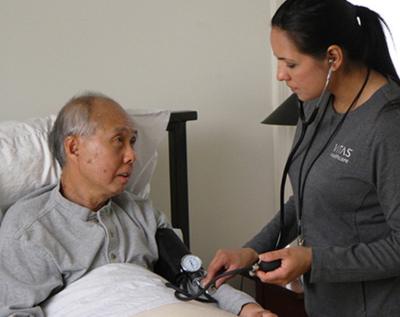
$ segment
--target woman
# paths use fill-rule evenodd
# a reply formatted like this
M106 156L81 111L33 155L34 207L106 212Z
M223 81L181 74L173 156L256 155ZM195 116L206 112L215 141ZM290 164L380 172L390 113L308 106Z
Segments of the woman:
M257 271L257 275L264 283L285 284L301 276L304 282L306 311L310 317L400 316L400 100L400 81L390 57L382 26L383 21L378 14L364 7L355 6L344 0L286 0L272 18L271 45L278 62L277 79L285 82L304 104L304 123L299 122L289 165L289 174L294 194L284 205L282 227L280 213L240 250L219 250L208 268L209 273L205 283L209 282L221 268L229 270L250 265L259 259L263 261L281 260L280 267L270 272ZM297 238L299 246L283 248Z

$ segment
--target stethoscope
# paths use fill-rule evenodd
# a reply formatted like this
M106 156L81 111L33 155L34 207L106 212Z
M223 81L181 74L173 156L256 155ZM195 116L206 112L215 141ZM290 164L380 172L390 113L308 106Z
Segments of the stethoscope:
M200 259L194 255L189 255L181 258L181 273L178 277L176 283L166 283L166 286L175 290L175 297L181 301L197 300L203 302L218 302L212 296L215 291L215 284L218 279L228 276L233 276L239 274L248 274L253 277L258 269L267 272L278 268L281 264L281 260L266 262L259 261L248 267L241 268L221 273L216 276L206 285L201 285L201 279L205 277L206 272L202 268ZM327 79L323 90L315 108L307 120L304 113L303 102L299 101L299 117L301 121L301 130L299 138L289 154L283 170L280 188L280 229L275 249L282 248L281 244L284 233L285 216L284 191L289 169L293 161L293 158L302 142L308 127L315 121L318 113L322 98L325 93L330 80L332 72L330 68ZM297 213L298 226L298 230L301 231L301 213ZM191 263L190 267L186 264Z
M301 124L301 130L300 135L289 154L283 170L280 187L280 229L276 243L275 249L279 249L286 246L282 242L285 232L285 205L284 196L286 182L289 170L293 162L293 159L304 139L308 127L315 121L325 95L333 73L332 60L327 76L325 84L314 109L309 118L306 118L302 100L298 102L299 117ZM218 279L228 276L233 276L239 274L248 274L253 277L259 269L265 272L274 270L280 266L282 260L276 260L271 262L258 261L250 266L224 272L216 276L206 285L202 286L199 279L195 279L198 290L193 293L187 288L182 287L186 282L179 286L167 283L167 286L175 289L175 296L179 299L184 301L191 300L198 300L208 302L216 302L212 295L215 291L215 284ZM312 161L305 173L304 178L302 176L305 160L317 133L328 107L324 107L324 110L307 145L301 162L298 181L299 186L298 201L298 206L296 214L297 220L297 237L298 245L301 246L305 243L302 232L302 225L301 221L302 217L303 199L305 182L309 172L315 162L323 152L337 133L342 125L348 114L359 98L367 83L369 78L370 70L368 70L364 83L354 99L329 137L324 145ZM197 268L192 273L201 268L201 262L195 266ZM201 261L191 256L191 261ZM331 101L332 95L330 95L327 104ZM190 272L192 271L186 268L183 271ZM186 267L183 262L182 267Z
M298 98L298 115L301 125L300 133L299 137L294 145L291 150L286 161L282 174L280 186L279 207L280 205L280 229L277 240L275 245L275 249L279 249L285 247L282 240L285 235L285 193L286 181L288 176L289 170L293 162L293 159L303 141L308 128L315 120L319 111L321 104L330 82L332 77L333 71L332 65L333 61L329 61L330 65L324 86L322 91L319 97L316 105L311 115L307 119L304 110L304 103ZM299 211L296 213L297 222L298 244L303 246L304 240L301 233L302 229L301 224L301 214ZM299 175L299 181L301 181L301 172Z
M325 106L322 114L315 126L314 132L311 137L309 142L306 146L302 160L300 164L299 173L297 181L298 188L296 213L297 229L297 242L298 246L304 246L304 238L302 228L302 219L304 192L305 183L309 173L314 164L330 143L340 129L349 113L356 103L364 89L368 81L370 72L368 68L367 74L362 86L346 111L320 150L311 162L303 176L305 162L310 149L315 139L317 133L325 115L328 106ZM289 170L294 160L294 157L303 141L308 127L314 122L321 107L322 102L327 91L328 86L331 80L333 69L332 65L333 61L329 61L331 65L329 69L324 87L319 97L315 107L309 118L305 117L303 102L298 99L298 108L299 118L301 125L300 135L289 154L283 170L280 187L280 229L276 243L275 249L279 249L287 246L283 242L283 238L285 235L285 190L286 182ZM330 95L326 104L329 105L333 97L334 96Z
M248 274L253 277L258 269L265 272L274 270L282 264L280 260L269 262L258 261L250 266L220 273L216 276L206 285L201 285L200 281L206 274L201 265L201 261L197 256L189 255L182 258L181 263L182 274L178 277L176 285L172 283L166 283L166 286L175 289L175 297L182 301L195 300L206 302L217 302L212 296L215 291L215 284L218 279L228 276L233 276L239 274ZM307 128L315 121L322 101L330 81L333 70L330 66L325 84L316 106L309 118L306 119L303 106L303 102L299 101L299 115L302 125L300 136L291 151L288 157L283 171L280 189L280 231L276 245L277 250L280 246L282 237L284 236L284 225L285 221L284 217L285 213L284 208L284 190L289 169L293 161L293 158L302 142L304 138ZM298 215L298 225L300 228L301 222L301 215ZM193 292L193 284L197 290ZM191 263L188 267L187 263Z

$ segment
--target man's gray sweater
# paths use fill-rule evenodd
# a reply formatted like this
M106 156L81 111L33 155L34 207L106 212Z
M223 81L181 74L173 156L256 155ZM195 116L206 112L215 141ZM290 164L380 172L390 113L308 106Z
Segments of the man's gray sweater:
M8 210L1 224L0 231L0 316L45 316L40 304L46 299L93 269L109 263L133 263L152 270L158 255L155 233L158 228L170 227L164 215L153 208L149 200L139 200L127 191L113 198L102 208L95 213L64 198L57 187L54 188L44 188L24 198ZM238 314L243 305L255 301L251 297L226 285L214 294L221 308Z

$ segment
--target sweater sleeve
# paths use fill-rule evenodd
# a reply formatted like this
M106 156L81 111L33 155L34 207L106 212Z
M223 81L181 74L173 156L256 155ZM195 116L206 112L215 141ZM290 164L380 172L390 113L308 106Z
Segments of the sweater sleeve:
M400 259L400 136L400 109L392 109L392 111L383 111L376 123L376 130L371 149L371 178L374 184L384 220L382 225L379 220L370 219L371 230L378 229L382 232L379 238L371 241L366 241L348 246L313 247L313 255L311 275L311 282L351 282L384 279L399 275ZM381 227L385 226L384 231Z
M257 303L252 297L245 293L234 288L227 284L221 285L213 296L218 302L218 306L222 309L230 312L238 316L242 308L245 304L252 303Z
M23 240L6 238L2 237L0 240L0 308L0 316L33 317L37 317L46 316L39 305L54 291L58 288L62 287L62 279L56 268L54 263L42 249Z
M275 249L277 240L279 235L281 226L280 221L280 212L278 212L270 222L263 227L259 233L255 235L252 239L245 244L244 247L249 247L253 249L258 253L263 253ZM285 204L284 215L285 228L283 237L281 245L283 246L287 245L293 241L296 237L297 233L296 226L296 213L294 199L292 195Z

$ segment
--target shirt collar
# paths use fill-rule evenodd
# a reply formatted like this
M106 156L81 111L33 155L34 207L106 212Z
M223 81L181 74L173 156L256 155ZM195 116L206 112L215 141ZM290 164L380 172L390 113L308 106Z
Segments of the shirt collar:
M100 209L96 213L88 208L75 203L69 200L62 195L60 191L60 183L55 187L52 191L51 195L53 200L58 207L62 209L63 213L72 217L77 217L84 221L89 221L97 218L99 214L103 212L103 210L108 210L111 206L111 199Z

